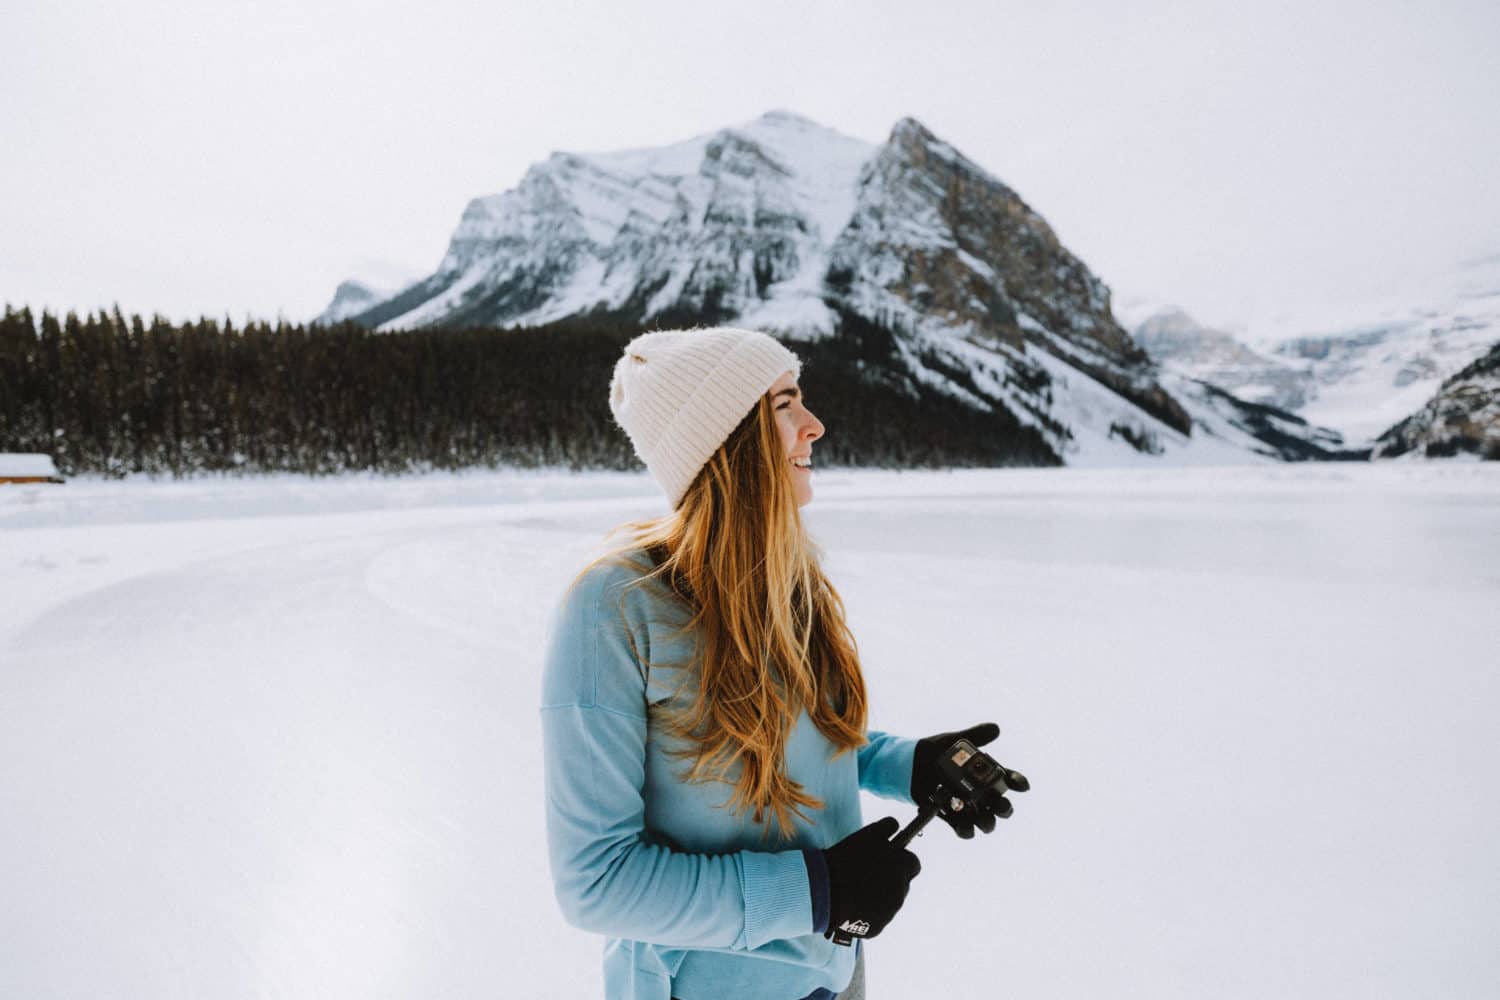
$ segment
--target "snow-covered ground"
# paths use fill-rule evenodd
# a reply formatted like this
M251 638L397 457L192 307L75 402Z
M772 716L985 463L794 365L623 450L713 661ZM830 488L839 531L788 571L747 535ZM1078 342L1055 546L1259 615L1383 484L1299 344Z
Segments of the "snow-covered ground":
M916 844L925 864L904 912L867 950L874 997L1492 997L1500 995L1500 800L1490 776L1500 755L1500 468L1476 464L1398 463L1197 469L819 473L808 519L847 602L871 683L875 726L915 736L994 717L1004 728L995 756L1029 774L1035 786L996 835L967 843L936 827ZM596 997L599 941L565 926L552 901L543 841L537 699L545 620L563 587L610 526L665 507L643 476L490 473L447 477L91 482L0 489L0 996L21 998ZM867 816L912 811L869 799Z

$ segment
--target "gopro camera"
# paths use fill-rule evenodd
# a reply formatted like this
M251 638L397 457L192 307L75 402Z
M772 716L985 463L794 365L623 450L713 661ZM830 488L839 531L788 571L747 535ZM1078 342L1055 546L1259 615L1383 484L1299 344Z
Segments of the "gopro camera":
M967 740L960 739L938 759L938 768L944 779L938 793L948 792L947 801L933 803L940 813L959 812L982 803L989 805L999 817L1008 817L1012 811L1011 803L1003 796L1009 790L1023 791L1030 787L1024 776L1005 768Z

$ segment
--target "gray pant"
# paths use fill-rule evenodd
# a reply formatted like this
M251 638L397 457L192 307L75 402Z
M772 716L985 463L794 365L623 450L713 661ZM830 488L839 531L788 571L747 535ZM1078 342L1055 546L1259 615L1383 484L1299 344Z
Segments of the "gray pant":
M863 950L861 948L850 983L837 997L836 1000L866 1000Z

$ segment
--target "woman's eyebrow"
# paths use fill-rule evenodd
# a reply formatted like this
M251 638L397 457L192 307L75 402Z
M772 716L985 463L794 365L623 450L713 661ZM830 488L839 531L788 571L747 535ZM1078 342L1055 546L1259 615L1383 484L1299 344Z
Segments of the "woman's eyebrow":
M792 387L778 391L773 394L773 399L785 396L800 397L800 387Z

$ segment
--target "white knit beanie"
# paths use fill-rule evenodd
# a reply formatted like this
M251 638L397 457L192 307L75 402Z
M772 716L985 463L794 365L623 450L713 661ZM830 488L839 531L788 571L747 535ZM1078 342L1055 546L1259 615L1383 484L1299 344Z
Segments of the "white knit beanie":
M800 373L801 359L773 338L755 331L731 328L651 331L630 340L615 367L610 387L610 408L617 422L626 431L638 456L664 490L674 509L698 472L779 377L789 370L796 376Z

